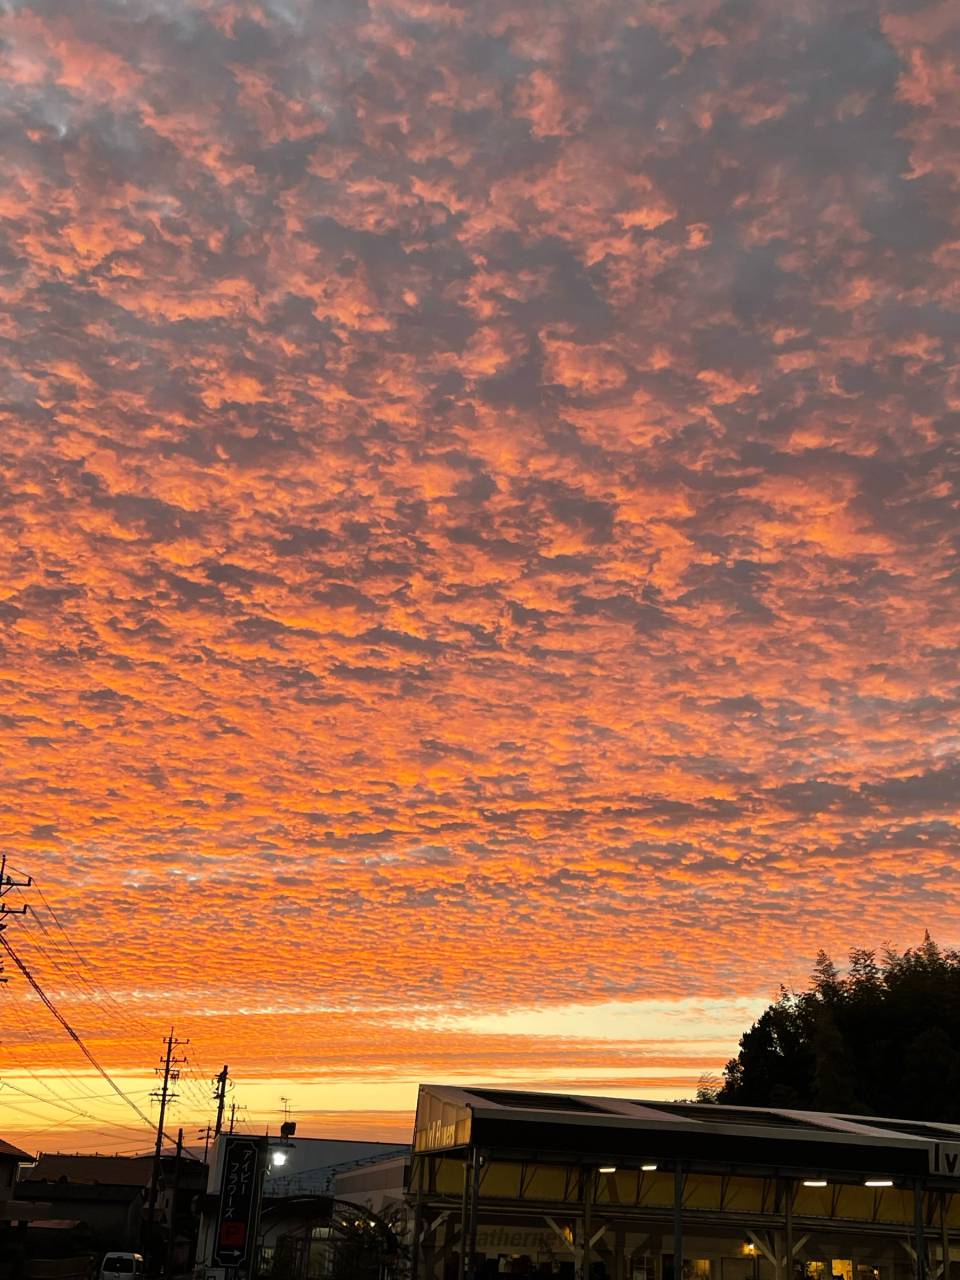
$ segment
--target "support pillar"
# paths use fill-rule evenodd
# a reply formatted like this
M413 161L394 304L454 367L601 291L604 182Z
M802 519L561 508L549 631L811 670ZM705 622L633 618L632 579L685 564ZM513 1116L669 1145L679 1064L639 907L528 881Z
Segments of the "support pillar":
M915 1233L916 1274L917 1280L926 1280L926 1252L924 1206L924 1184L920 1179L914 1185Z
M948 1192L941 1192L940 1201L941 1246L942 1256L942 1280L951 1280L950 1247L948 1224Z
M466 1280L467 1266L468 1223L470 1205L470 1166L469 1151L464 1154L463 1169L463 1190L461 1204L459 1240L459 1257L458 1274L459 1280Z
M793 1180L787 1179L784 1184L785 1247L786 1255L786 1280L794 1280L795 1269L794 1264L794 1238L793 1207L795 1190Z
M421 1183L416 1196L414 1211L411 1250L410 1280L419 1280L421 1259L420 1255L423 1219L423 1192ZM421 1166L420 1175L422 1180L423 1171Z
M582 1174L583 1180L582 1196L583 1206L583 1238L582 1261L582 1280L590 1280L591 1270L591 1262L592 1206L596 1173L594 1169L585 1167Z
M471 1154L471 1183L468 1248L469 1252L468 1274L471 1278L476 1276L476 1264L477 1231L479 1207L479 1193L481 1158L479 1150L473 1146Z
M673 1253L674 1261L674 1280L683 1280L684 1256L683 1225L683 1198L685 1183L685 1176L682 1165L678 1163L674 1170L674 1249Z
M625 1231L623 1226L617 1225L614 1232L614 1265L613 1280L627 1280L626 1273L625 1244Z

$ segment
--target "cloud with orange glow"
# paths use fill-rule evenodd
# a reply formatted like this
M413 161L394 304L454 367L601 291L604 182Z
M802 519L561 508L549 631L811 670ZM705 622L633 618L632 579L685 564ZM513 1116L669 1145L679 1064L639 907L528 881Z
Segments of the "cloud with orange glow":
M960 44L950 5L902 0L575 3L434 0L13 0L0 6L0 112L6 173L0 194L0 656L0 800L10 858L37 875L102 982L136 1025L63 980L55 949L28 919L16 939L79 1026L117 1070L149 1062L172 1016L218 1066L228 1053L240 1074L376 1080L382 1072L633 1084L640 1063L673 1095L734 1046L697 1049L688 1028L649 1050L626 1012L622 1037L595 1037L589 1015L560 1035L481 1031L470 1019L576 1003L764 999L780 978L801 980L816 947L915 942L924 923L947 942L960 932L958 808L960 178L954 142ZM77 1064L21 990L27 1015L7 1047L24 1066Z

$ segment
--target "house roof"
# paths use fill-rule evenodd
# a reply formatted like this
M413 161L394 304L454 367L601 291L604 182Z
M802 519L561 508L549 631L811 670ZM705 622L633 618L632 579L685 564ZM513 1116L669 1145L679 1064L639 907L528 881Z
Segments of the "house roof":
M556 1153L553 1158L642 1160L691 1161L715 1166L736 1165L871 1173L879 1170L903 1174L960 1175L960 1125L771 1107L757 1108L651 1100L515 1091L482 1087L457 1088L443 1085L421 1085L415 1125L415 1152L453 1150L471 1144L499 1151Z
M22 1175L21 1181L64 1182L91 1185L145 1187L151 1179L152 1157L148 1156L129 1157L104 1155L76 1155L40 1153L36 1165Z
M20 1162L31 1162L34 1157L0 1138L0 1158L14 1159Z

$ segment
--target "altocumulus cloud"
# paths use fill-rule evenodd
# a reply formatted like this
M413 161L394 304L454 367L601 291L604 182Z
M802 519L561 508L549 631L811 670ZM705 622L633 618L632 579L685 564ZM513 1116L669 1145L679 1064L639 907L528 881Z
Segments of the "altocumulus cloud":
M960 53L950 5L883 2L715 3L306 0L33 0L0 8L2 507L0 793L9 850L42 878L115 986L256 1006L266 988L279 1009L307 988L321 1005L392 1008L435 1002L479 1009L553 1001L762 991L824 943L906 941L905 918L956 929L957 640L958 180L954 135ZM343 1066L412 1059L408 1033L372 1034L360 1013L342 1014ZM304 1056L330 1048L325 1022L297 1020ZM269 1035L249 1023L247 1062L270 1068ZM450 1061L425 1031L416 1068ZM617 1057L585 1044L577 1071ZM217 1045L238 1034L226 1015L209 1024ZM499 1060L526 1063L526 1049L504 1039Z

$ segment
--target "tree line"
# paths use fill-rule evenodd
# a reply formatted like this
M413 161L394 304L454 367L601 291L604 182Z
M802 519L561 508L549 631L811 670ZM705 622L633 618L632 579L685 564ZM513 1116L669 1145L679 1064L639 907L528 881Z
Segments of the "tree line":
M739 1054L726 1065L720 1085L701 1084L698 1099L736 1105L788 1107L868 1115L960 1122L960 951L942 949L927 934L920 946L902 952L859 949L850 952L848 972L841 974L825 951L819 951L809 989L796 994L785 989L741 1038Z

